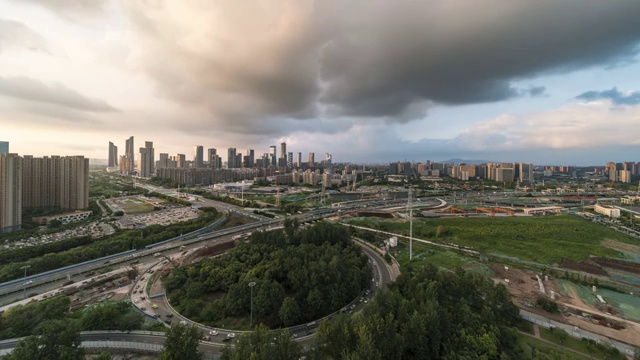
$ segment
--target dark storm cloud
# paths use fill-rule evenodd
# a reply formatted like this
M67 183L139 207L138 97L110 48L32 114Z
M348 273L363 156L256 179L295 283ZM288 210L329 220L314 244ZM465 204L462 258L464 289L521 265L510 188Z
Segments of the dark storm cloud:
M49 10L66 19L73 20L73 16L83 15L81 16L92 15L97 15L103 12L104 7L108 0L12 0L15 2L36 4L36 5L41 6Z
M83 95L59 83L55 83L49 86L40 81L24 77L0 77L0 95L39 103L51 104L73 109L92 112L109 112L120 111L101 99L91 98Z
M30 50L47 52L47 43L39 34L20 22L13 21L0 18L0 53L10 48L25 48Z
M160 95L188 106L203 106L211 112L207 122L227 128L245 128L248 132L256 124L267 121L283 132L289 131L290 122L277 123L279 117L301 119L367 117L402 122L423 118L430 106L494 102L521 96L544 96L544 86L519 89L515 82L550 72L569 71L595 65L607 66L627 61L637 54L640 32L640 3L636 0L571 0L556 2L483 0L473 2L442 0L431 1L331 0L312 2L274 0L267 5L230 2L133 3L127 3L127 13L134 27L139 46L138 59L147 73L156 83Z
M615 87L611 89L603 91L589 91L579 95L576 98L580 100L589 101L601 100L606 99L617 105L636 105L640 104L640 91L632 92L626 94L621 92Z

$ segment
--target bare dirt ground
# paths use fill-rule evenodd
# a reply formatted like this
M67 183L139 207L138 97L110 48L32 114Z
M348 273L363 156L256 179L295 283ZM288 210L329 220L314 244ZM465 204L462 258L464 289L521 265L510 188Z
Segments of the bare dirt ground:
M533 305L538 297L545 296L540 292L537 280L534 273L512 268L505 270L504 266L490 265L495 274L494 281L505 284L512 296L515 304L521 308L541 315L554 320L565 323L633 345L640 346L640 324L620 318L610 309L603 311L585 302L574 292L567 294L560 292L558 287L553 278L543 282L547 293L554 290L555 298L563 313L558 314L552 314L528 305ZM618 330L600 325L591 318L574 314L587 313L591 316L602 317L624 325L624 329ZM505 279L509 280L507 284Z
M640 254L640 246L625 243L612 240L609 239L602 242L602 245L615 249L620 250L636 253Z

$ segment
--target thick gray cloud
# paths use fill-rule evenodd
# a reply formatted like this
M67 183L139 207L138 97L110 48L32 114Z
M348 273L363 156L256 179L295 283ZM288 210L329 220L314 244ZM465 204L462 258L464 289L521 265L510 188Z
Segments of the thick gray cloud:
M20 22L13 21L0 18L0 53L10 48L25 48L30 50L47 52L47 43L39 34Z
M571 70L626 61L637 53L640 36L640 4L637 0L571 0L555 2L482 0L478 1L395 1L371 0L275 1L266 3L224 2L127 2L125 6L137 40L136 60L155 82L159 94L187 106L203 106L210 111L209 123L240 131L262 121L276 122L280 118L301 119L371 117L401 122L423 118L431 106L442 104L467 104L499 101L519 96L539 96L545 94L542 85L521 90L513 83L550 72ZM285 132L290 123L284 120L280 128Z
M52 104L77 110L93 112L109 112L120 111L101 99L91 98L83 95L59 83L48 85L40 81L34 79L23 77L0 77L0 95L40 103Z
M73 20L76 16L97 15L103 12L105 5L109 0L14 0L15 2L26 3L32 3L47 9L66 19Z
M636 105L640 104L640 91L632 92L626 94L621 92L615 87L611 89L603 91L589 91L579 95L576 98L580 100L589 101L601 100L605 99L610 100L617 105Z

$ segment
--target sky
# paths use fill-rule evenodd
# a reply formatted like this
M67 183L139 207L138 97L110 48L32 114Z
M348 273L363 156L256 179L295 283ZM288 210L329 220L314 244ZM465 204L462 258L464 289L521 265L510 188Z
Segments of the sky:
M156 153L193 155L194 145L220 149L255 149L257 156L285 140L289 152L315 152L318 160L328 151L336 162L366 162L446 160L453 158L574 165L600 165L607 161L640 161L640 2L636 0L566 0L562 1L438 0L423 1L345 0L228 0L0 0L0 140L10 141L10 152L35 155L83 155L104 160L111 140L123 155L125 139L134 135L136 149L153 140Z

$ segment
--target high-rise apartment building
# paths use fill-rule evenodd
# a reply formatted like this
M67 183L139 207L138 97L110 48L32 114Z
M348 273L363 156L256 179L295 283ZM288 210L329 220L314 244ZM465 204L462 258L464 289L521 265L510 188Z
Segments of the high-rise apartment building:
M287 167L290 171L293 167L293 152L288 152L287 155Z
M152 176L154 172L155 160L154 153L153 142L146 141L144 148L140 147L140 157L138 167L138 176L148 178Z
M315 163L315 154L312 152L310 152L309 155L308 165L309 167L313 167Z
M49 209L76 210L89 208L89 159L82 156L73 156L63 157L57 156L37 158L25 154L23 161L23 180L22 197L23 209Z
M0 154L7 153L9 153L9 142L4 141L0 141Z
M276 167L277 165L277 152L275 144L269 147L269 158L271 165L271 166Z
M228 148L227 163L227 168L231 169L232 168L236 168L236 152L237 152L236 148Z
M202 145L198 145L194 147L194 157L193 159L195 168L202 168L204 165L204 150Z
M176 157L176 167L179 168L185 168L187 167L186 156L185 154L177 154Z
M85 209L89 207L89 159L82 156L68 156L61 158L61 174L60 178L61 188L60 194L61 208L70 210Z
M4 233L19 230L21 225L22 213L22 158L16 154L0 153L0 233Z
M118 155L117 146L115 146L113 142L109 142L108 149L109 153L108 154L108 167L117 167L118 165Z
M235 164L236 168L243 168L243 156L241 152L240 153L236 153Z
M301 168L302 164L302 160L301 162L302 157L302 153L298 151L296 161L296 166L299 168Z

